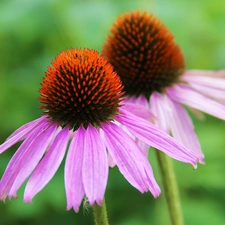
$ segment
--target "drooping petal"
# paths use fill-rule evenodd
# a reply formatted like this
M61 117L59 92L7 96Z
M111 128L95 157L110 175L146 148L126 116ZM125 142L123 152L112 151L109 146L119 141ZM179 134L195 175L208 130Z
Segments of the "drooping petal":
M217 88L207 87L199 84L189 83L188 85L198 92L200 92L202 94L215 99L223 102L225 101L225 89L223 90L221 90Z
M144 152L145 155L148 156L148 151L149 153L150 146L141 140L137 138L135 138L135 141L143 152Z
M12 146L16 143L20 141L25 139L33 129L34 129L38 126L41 126L41 124L45 124L46 122L46 117L44 116L40 118L24 125L18 129L7 138L5 142L1 145L0 146L0 153L4 152L6 150Z
M131 97L126 96L123 101L122 104L123 102L130 103L144 106L145 108L149 108L149 104L146 98L144 97L146 96L141 95L137 97L129 96Z
M189 87L190 86L197 91L207 96L218 99L225 100L225 94L224 96L225 88L225 70L223 71L186 71L181 77L181 81L189 82L188 83ZM204 74L206 75L204 77L203 73Z
M68 144L69 138L69 129L66 127L59 132L54 141L50 149L38 165L28 182L25 191L24 198L25 202L30 202L35 195L41 190L43 189L46 184L50 181L58 169L60 165L65 154L66 148Z
M55 131L53 136L46 150L45 154L48 152L53 143L55 139L55 138L62 129L62 127L57 127L56 131Z
M125 126L120 123L116 121L113 121L113 123L114 123L124 130L138 145L145 154L147 157L149 149L149 145L144 142L133 135L126 127L127 126Z
M141 95L137 97L131 97L127 98L127 101L135 104L144 106L145 108L149 108L149 104L145 96Z
M147 120L151 120L151 119L155 118L155 117L150 110L142 105L130 103L126 103L122 106L121 106L123 109L129 112L131 112L137 116L138 116L142 118Z
M192 88L185 85L179 84L181 85L175 85L174 87L170 88L167 89L166 92L171 99L178 102L197 109L216 117L225 120L225 104L220 103L205 96L193 90Z
M136 188L142 193L146 191L150 190L154 197L157 197L160 193L160 189L154 177L152 169L146 157L143 152L138 146L132 139L132 138L125 133L120 127L113 123L103 124L102 127L104 133L108 151L111 155L116 163L120 171L130 184Z
M184 72L180 78L180 79L184 81L183 79L186 79L188 77L197 77L195 76L202 77L204 79L205 77L210 78L225 78L225 70L188 70ZM208 80L204 81L202 82L208 82L206 81Z
M107 152L107 158L109 167L111 167L111 168L117 165L115 163L109 152ZM102 140L104 139L104 133L102 129L99 129L99 133ZM116 122L115 120L114 122Z
M89 201L90 205L93 205L95 201L100 205L101 205L104 195L106 187L108 176L108 164L106 148L100 137L99 131L90 124L87 129L85 137L84 150L84 159L82 168L83 182L86 195Z
M132 114L128 114L121 109L119 110L121 114L116 116L117 121L121 122L121 123L127 127L130 132L138 138L150 145L162 151L171 157L180 161L184 162L189 163L195 166L197 162L197 157L195 153L188 150L171 137L166 133L162 131L154 125L145 120L142 119Z
M30 145L35 141L39 134L45 130L49 125L45 123L37 127L33 130L31 132L29 135L21 145L12 158L8 164L3 176L0 182L0 199L3 200L4 200L9 193L10 190L16 178L20 171L20 169L23 165L24 159L25 161L24 157L26 154L28 148L29 150Z
M173 137L186 147L196 152L198 156L201 163L204 163L204 156L201 150L200 144L198 140L198 138L195 132L194 126L190 117L187 112L180 104L173 101L168 98L170 97L166 97L165 100L170 107L172 109L168 112L167 112L170 118L170 124Z
M31 130L35 128L36 126L40 124L40 122L44 121L47 122L47 116L41 116L41 117L33 121L27 123L22 126L12 133L6 140L10 139L11 138L16 135L22 131L26 129L29 129L30 127Z
M197 75L183 75L182 77L181 75L181 80L190 83L199 84L204 86L213 88L223 90L225 90L225 80L224 78L216 77L199 76Z
M85 193L84 192L82 177L82 169L83 159L84 143L85 131L83 127L80 127L75 133L70 145L66 159L65 166L65 186L67 202L67 210L71 209L73 207L76 212L78 212L81 203Z
M19 188L32 172L39 162L46 150L53 136L57 126L54 124L46 128L46 130L42 131L37 137L28 147L24 153L21 157L22 160L19 162L17 162L21 165L17 167L19 171L9 193L9 198L14 197L16 197L16 193Z
M108 158L108 162L109 166L110 167L112 168L116 166L116 164L113 159L111 155L110 154L110 153L107 154Z
M164 131L169 134L170 132L169 120L168 115L168 111L170 110L167 105L164 98L160 93L156 92L153 92L150 98L150 108L154 115L156 115L156 117L154 121L154 124L158 127Z

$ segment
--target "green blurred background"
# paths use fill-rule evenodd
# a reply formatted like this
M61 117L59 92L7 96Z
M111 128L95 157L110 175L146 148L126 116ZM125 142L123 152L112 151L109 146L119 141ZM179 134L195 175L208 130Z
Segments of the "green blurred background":
M146 0L129 1L125 0L99 0L93 1L89 0L77 1L67 0L63 1L45 0L0 0L0 7L0 139L1 143L17 128L27 122L35 119L41 115L37 98L39 94L38 90L45 72L52 59L61 51L73 47L87 47L101 51L102 45L109 30L115 18L123 12L137 9L146 10L155 14L171 29L184 52L188 69L221 69L225 67L225 1L219 0L200 0L196 1L186 0L160 0L156 1ZM184 218L187 225L212 224L225 224L225 123L206 115L205 120L199 121L193 118L196 128L206 159L206 166L200 165L197 170L193 170L191 166L174 161L181 195ZM23 195L24 185L18 192L18 199L7 200L5 204L0 201L0 225L14 224L18 225L61 224L85 224L89 225L93 224L92 210L82 207L77 215L73 210L66 212L66 201L63 180L63 164L53 179L34 199L32 204L23 204ZM143 195L129 185L116 168L110 170L109 179L106 193L109 221L115 225L170 224L163 192L159 198L154 199L149 192ZM0 156L0 174L2 175L7 164L16 149L17 145ZM149 156L157 180L161 186L160 176L153 149Z

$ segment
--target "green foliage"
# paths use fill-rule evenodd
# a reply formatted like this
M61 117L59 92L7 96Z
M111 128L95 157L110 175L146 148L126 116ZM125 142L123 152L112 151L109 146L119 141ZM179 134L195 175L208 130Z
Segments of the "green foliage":
M113 1L69 0L65 1L41 0L11 0L0 2L0 116L0 139L1 143L19 126L40 116L39 103L37 99L41 81L50 62L61 50L73 47L87 47L101 51L102 45L111 26L116 17L126 11L140 9L155 13L171 29L182 48L186 57L187 69L224 69L225 49L225 31L224 27L225 1L215 0L183 1L175 0L167 1L163 0L157 1L142 0L138 1ZM224 208L225 196L224 162L225 156L225 123L208 116L204 121L193 120L206 158L206 165L202 165L196 170L185 164L174 162L176 169L186 224L223 224L225 220ZM6 204L0 202L0 215L1 225L9 225L70 224L93 224L92 210L86 211L81 208L80 213L75 214L73 210L66 212L66 200L64 188L63 169L64 163L53 179L34 199L32 204L23 204L23 197L24 185L18 193L18 199L6 200ZM109 223L117 225L170 224L163 194L157 199L153 199L149 192L143 195L129 185L116 168L110 170L109 181L106 192L106 201L108 209ZM2 175L5 168L16 147L12 148L0 156L0 171ZM160 177L153 149L149 157L156 175L156 179L160 182Z

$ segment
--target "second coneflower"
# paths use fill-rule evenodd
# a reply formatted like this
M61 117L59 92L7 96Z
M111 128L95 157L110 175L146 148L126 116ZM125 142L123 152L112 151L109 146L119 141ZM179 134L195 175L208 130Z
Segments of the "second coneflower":
M68 151L65 164L65 185L67 201L67 209L74 208L77 212L85 194L91 206L95 203L101 205L105 192L108 176L108 154L112 158L125 178L136 188L141 192L151 191L155 198L160 194L160 190L154 178L152 169L146 156L130 135L139 139L156 148L161 150L175 159L195 165L197 161L195 154L183 147L168 135L139 117L130 113L131 109L135 109L135 105L122 103L122 87L120 79L114 71L112 66L98 52L86 49L72 49L60 53L49 67L41 87L39 99L42 105L43 115L38 119L24 125L14 132L0 147L0 154L18 142L23 141L10 161L0 182L0 199L4 201L7 196L11 198L17 196L17 191L24 181L29 177L25 190L24 197L25 202L30 202L37 193L52 179L63 159L68 145ZM143 111L139 114L150 115ZM124 131L120 125L124 127L128 132Z
M194 130L192 121L182 104L207 113L221 119L225 120L225 107L224 103L225 97L225 71L205 71L195 70L185 71L185 61L181 49L174 41L174 37L161 21L151 14L144 12L145 13L137 12L126 13L120 16L113 25L111 32L106 41L103 47L103 55L114 67L122 81L127 95L127 101L141 105L151 109L156 118L155 123L162 129L168 133L172 132L173 136L181 143L190 149L194 150L198 156L200 162L204 162L204 156L201 150L199 142Z

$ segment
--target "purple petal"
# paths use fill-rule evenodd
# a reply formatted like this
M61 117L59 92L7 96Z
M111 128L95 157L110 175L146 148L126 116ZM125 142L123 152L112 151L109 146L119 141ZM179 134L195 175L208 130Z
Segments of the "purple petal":
M195 91L189 87L185 85L177 85L175 86L167 89L166 92L171 99L178 102L197 109L214 116L221 119L225 120L225 105L209 98Z
M198 92L200 92L200 93L209 97L223 101L225 101L225 89L223 90L222 90L215 88L208 87L197 84L190 83L189 86L191 87Z
M148 154L150 146L141 140L137 138L135 138L135 141L143 152L144 152L144 153L148 158Z
M28 136L30 132L38 126L41 126L41 124L45 124L46 122L46 117L44 116L36 120L31 122L24 125L18 129L8 137L6 141L1 145L0 146L0 153L4 152L6 150L12 146L16 143L24 139Z
M169 122L168 114L167 114L169 110L167 105L163 96L157 92L153 92L150 98L150 107L151 111L156 115L155 121L154 119L154 124L158 127L164 131L169 134L170 133L170 129Z
M0 199L5 199L9 192L19 172L20 167L22 167L23 163L23 157L26 152L28 148L31 144L36 139L39 134L49 126L47 123L45 123L35 128L29 135L26 139L21 145L12 158L9 163L2 178L0 182Z
M196 76L209 77L218 78L216 77L220 78L222 78L220 77L225 78L225 70L188 70L183 73L183 75L179 78L183 79L183 77L190 76Z
M205 71L205 77L204 75L204 71L189 71L185 72L183 76L181 76L181 81L189 82L188 83L189 87L190 86L197 91L202 93L203 94L213 98L218 98L224 101L225 97L224 93L225 91L225 70L223 71ZM223 74L223 78L222 76L217 76L217 74Z
M200 144L199 143L198 138L195 132L194 126L190 117L185 109L178 103L174 102L167 97L165 99L167 102L171 109L169 112L167 112L170 117L170 122L172 133L175 139L177 140L186 147L191 150L195 151L198 156L200 162L204 164L204 156L201 150Z
M41 116L41 117L35 120L25 124L12 133L7 139L7 141L10 137L11 138L16 135L20 132L24 130L25 129L29 129L29 126L31 130L32 129L38 125L41 124L39 123L43 121L43 120L47 122L47 116Z
M104 132L106 144L107 144L107 148L117 165L120 171L123 175L128 181L128 182L142 193L148 190L152 192L153 196L156 197L160 194L160 189L154 177L152 169L146 157L142 151L134 141L119 127L113 123L103 124L102 128Z
M113 123L114 123L124 130L125 132L126 133L134 140L145 154L147 157L149 149L149 145L142 141L136 137L131 133L129 131L125 126L120 123L116 121L113 121Z
M206 77L200 76L186 76L182 77L182 80L187 82L189 83L193 83L208 87L214 88L216 89L225 90L225 79L223 78Z
M91 125L89 125L87 129L85 137L84 152L84 159L82 168L83 182L86 195L89 201L90 205L94 205L95 200L100 206L103 200L107 182L108 174L108 164L106 148L100 137L100 135L97 129Z
M108 161L109 167L111 167L112 168L116 166L116 164L113 159L111 155L110 154L109 152L107 156L108 156Z
M149 108L149 104L145 96L141 95L138 97L128 97L127 95L124 101L127 103L130 103L140 105L146 107L144 108Z
M85 131L83 127L80 127L75 133L70 145L66 159L65 166L65 185L67 201L67 210L71 209L73 207L76 212L78 212L81 203L85 193L84 192L83 184L82 179L82 165L83 161L84 141Z
M69 139L69 129L66 127L58 133L50 149L38 165L28 182L26 187L24 196L25 202L30 202L35 195L41 190L43 189L46 184L50 181L58 169L60 165L65 154Z
M138 104L126 103L122 106L121 106L123 109L134 114L135 114L135 115L147 120L150 120L154 118L154 116L150 110L146 107Z
M15 165L17 170L19 171L16 176L12 186L9 193L9 198L14 197L16 197L16 193L19 188L32 172L39 162L46 150L53 136L56 129L56 125L50 125L50 126L45 129L47 130L42 131L36 138L24 151L22 155L18 154L19 156L20 157L16 157L17 164Z
M107 153L107 158L109 167L111 167L111 168L116 166L116 165L113 159L109 153L108 151ZM104 140L104 133L102 129L99 129L99 133L102 140Z
M188 150L167 134L152 124L147 121L135 116L136 115L129 114L120 109L121 114L116 117L117 121L121 122L124 126L126 126L129 131L138 138L150 145L162 151L168 155L180 161L192 164L195 166L197 162L197 158L195 153Z

